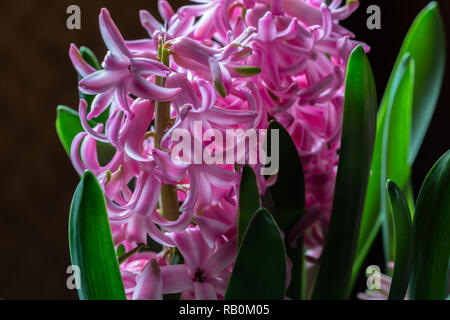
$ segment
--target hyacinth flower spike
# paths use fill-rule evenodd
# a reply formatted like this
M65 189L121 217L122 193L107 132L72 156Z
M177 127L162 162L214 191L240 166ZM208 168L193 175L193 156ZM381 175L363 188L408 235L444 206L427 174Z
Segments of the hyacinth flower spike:
M99 94L114 93L114 96L120 106L127 114L131 115L128 98L129 93L142 98L159 101L167 101L179 94L180 88L170 89L163 88L153 83L146 78L149 76L156 76L165 77L170 73L170 69L160 62L153 60L134 56L127 46L122 36L111 18L107 9L102 9L99 20L101 33L109 52L103 64L104 69L91 74L81 80L79 84L80 90L87 94ZM102 104L105 109L107 104Z
M81 99L78 112L82 130L72 141L71 156L74 167L81 176L88 169L97 181L82 180L99 186L98 198L106 202L105 225L109 222L113 241L109 255L115 268L120 249L118 272L122 277L125 293L116 297L132 299L164 299L166 294L181 294L182 299L223 299L231 275L230 286L237 278L241 289L239 295L248 288L257 297L263 290L245 282L250 279L262 284L275 299L296 299L318 296L311 293L314 268L326 266L326 239L333 239L333 225L330 220L335 213L335 190L345 190L341 180L335 188L338 167L349 158L340 140L365 145L361 134L342 134L348 123L343 111L362 99L372 106L376 104L371 84L356 94L346 88L346 78L352 86L363 76L371 80L371 69L357 66L365 57L353 33L339 24L358 7L358 0L203 0L193 0L191 4L174 10L166 0L157 0L162 23L146 10L139 11L139 18L148 35L143 39L125 41L105 8L100 13L100 32L108 50L100 71L89 65L75 45L70 45L69 56L80 77L79 88L84 94L96 95L90 107ZM254 144L261 150L263 141L247 136L266 131L273 120L288 132L280 136L281 156L291 160L281 162L278 174L268 177L258 173L265 165L250 160ZM298 209L289 223L276 219L246 226L244 221L259 207L268 206L282 214L284 208L291 210L289 199L293 199ZM279 258L267 248L277 243L304 250L306 282L307 292L301 297L295 286L299 284L298 265L289 247ZM389 290L390 278L382 276L380 290L358 296L369 299L385 297ZM370 119L355 119L361 128L375 128L372 112ZM251 272L243 272L238 263L244 257L251 257L244 266L255 264ZM344 297L344 285L330 285L323 290L335 289ZM243 163L249 163L256 176L244 174ZM263 228L252 243L250 228ZM242 252L247 252L234 266L238 244ZM93 285L94 291L108 289L107 282ZM98 239L92 237L83 250L91 250ZM277 225L272 241L265 227ZM89 121L102 114L109 118L105 121ZM302 174L296 177L284 170L288 167ZM286 275L274 268L286 263ZM71 244L71 254L79 252L74 240ZM93 259L93 265L103 263L104 259ZM228 142L229 132L233 132L233 144ZM264 196L270 187L271 200ZM369 46L361 44L365 52L369 51ZM279 253L282 248L278 245L273 247ZM345 261L345 255L334 255ZM235 278L240 271L245 276ZM155 241L164 247L153 246ZM262 254L252 257L260 249ZM277 283L269 284L272 277Z

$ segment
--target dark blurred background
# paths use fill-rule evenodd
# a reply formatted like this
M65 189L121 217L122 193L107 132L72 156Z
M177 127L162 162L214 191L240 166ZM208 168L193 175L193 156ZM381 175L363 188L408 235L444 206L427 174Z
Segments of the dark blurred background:
M89 47L101 58L106 53L98 28L98 15L101 7L107 7L125 38L134 39L146 37L146 31L140 26L138 14L140 8L156 13L157 0L102 1L98 0L71 1L63 0L22 0L17 1L0 1L0 52L1 82L0 131L2 154L0 158L1 181L0 224L0 299L73 299L77 297L75 291L69 291L66 286L66 268L70 264L67 235L68 213L72 196L79 179L59 142L55 129L55 111L58 103L77 108L78 102L76 76L68 57L68 49L71 42ZM403 38L417 13L427 4L428 0L394 0L390 1L362 0L360 9L343 24L356 33L358 39L371 45L370 59L374 70L380 98L383 92ZM448 123L450 119L450 73L448 69L441 97L428 132L414 166L413 178L416 194L426 174L433 164L450 146ZM382 30L368 30L366 26L366 8L374 3L382 8ZM70 31L66 27L66 8L73 4L79 5L82 13L82 29ZM368 259L367 264L382 264L379 240ZM450 1L442 0L440 4L445 23L450 20ZM358 290L363 291L365 280L363 276L358 283ZM176 7L189 2L173 0L172 4ZM450 22L447 26L447 40L450 34Z

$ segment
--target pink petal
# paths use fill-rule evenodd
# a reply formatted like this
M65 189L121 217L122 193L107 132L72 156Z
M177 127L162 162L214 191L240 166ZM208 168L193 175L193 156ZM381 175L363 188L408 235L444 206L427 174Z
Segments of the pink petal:
M128 87L130 82L129 79L125 79L117 83L116 87L114 91L114 95L117 103L120 108L126 112L129 116L133 117L129 106L129 102Z
M145 222L147 217L141 214L132 214L128 220L127 219L126 232L126 237L127 241L137 243L145 243L146 241L147 231L146 224Z
M105 184L103 188L105 192L105 193L108 197L112 197L120 191L124 183L123 174L123 169L121 166L118 171L113 173Z
M131 51L136 53L136 55L141 56L145 56L149 58L157 59L157 54L153 51L156 51L155 44L153 40L149 39L141 39L137 40L126 41L127 46Z
M87 104L85 100L80 100L79 111L79 115L82 127L89 135L93 137L97 140L102 142L109 143L108 139L105 135L100 133L95 130L92 129L88 123L86 118L87 108Z
M193 289L193 282L189 275L188 268L185 264L181 265L175 265L165 266L161 267L161 271L163 280L163 294L177 293L187 291Z
M287 28L281 32L278 33L277 38L281 38L284 40L291 40L297 37L298 33L299 33L298 28L298 21L296 18L292 19L292 20Z
M127 74L122 71L113 71L101 70L84 77L79 83L80 90L84 93L89 94L97 94L102 93L111 89L120 81L124 78L128 76Z
M76 70L83 78L90 74L96 72L96 69L91 66L83 59L81 54L78 48L73 44L71 44L69 51L69 56L73 65Z
M271 3L270 7L271 11L274 15L279 15L283 14L283 0L272 0Z
M155 19L151 13L146 10L140 10L139 13L141 25L145 28L151 38L153 34L154 34L154 32L162 29L162 25Z
M193 25L195 21L195 17L193 15L192 17L180 18L178 17L169 28L168 33L175 37L180 37L189 35L192 31L193 29Z
M199 2L205 4L195 5L189 5L181 7L178 11L178 14L183 18L189 16L199 16L203 14L206 11L215 5L215 1L211 1L211 3L203 2ZM193 1L196 2L198 1Z
M194 286L195 298L197 300L217 300L217 295L215 290L212 284L208 283L206 283L194 282Z
M172 102L175 106L179 108L187 104L195 106L200 106L201 102L193 90L192 85L187 78L185 74L180 73L176 73L169 76L166 81L166 88L181 88L181 92L178 96L174 98Z
M217 60L213 58L210 58L209 61L210 70L212 78L212 80L216 89L222 97L226 97L227 93L224 83L222 73L221 67Z
M148 215L152 213L155 209L159 198L161 185L160 181L156 177L152 172L148 174L148 178L146 179L141 193L138 201L134 210L135 211L143 215Z
M238 184L240 180L240 175L237 173L223 168L216 165L202 165L202 173L206 177L207 181L216 186L221 187L232 187Z
M182 180L185 177L187 168L189 167L189 164L186 164L178 162L174 162L171 158L170 154L154 148L153 152L153 156L157 165L169 179L176 181Z
M322 38L328 38L330 35L332 31L333 25L332 16L331 18L331 13L326 4L322 3L321 8L322 18L322 22L323 30L324 34Z
M163 20L169 21L172 17L174 15L174 11L169 3L165 0L158 0L158 10Z
M185 202L189 202L191 199L191 192L196 189L195 193L192 193L192 199L197 207L200 211L211 204L212 196L212 191L210 183L205 175L202 171L204 169L195 169L189 170L190 183L191 189ZM196 194L196 198L193 198L193 194Z
M234 237L221 246L219 250L211 257L207 263L206 268L207 271L212 274L216 274L220 273L234 262L237 254L237 239L238 238Z
M212 248L218 238L226 232L230 227L226 224L217 220L202 216L195 216L195 220L200 229L205 240L209 247Z
M177 88L173 89L165 88L159 86L145 79L139 75L134 75L131 84L130 89L132 93L136 96L147 99L151 100L162 101L170 101L180 93L181 89Z
M139 162L152 162L153 158L149 155L143 154L142 149L142 143L146 132L153 118L154 111L152 102L148 100L138 99L133 103L132 110L135 115L124 138L125 140L125 151L128 156L135 160Z
M111 143L114 147L118 148L119 144L119 135L121 134L122 124L125 116L123 111L116 110L112 116L108 119L106 125L105 132Z
M103 38L106 46L110 50L112 54L116 56L120 56L131 57L131 53L127 47L125 42L117 27L111 18L110 14L108 10L104 8L102 8L99 19L100 29Z
M211 107L210 109L204 112L206 119L211 122L222 125L233 125L247 123L253 121L257 117L258 113L252 110L240 110L224 109L216 107Z
M179 232L184 230L188 227L192 220L194 214L194 210L185 210L176 221L168 221L159 215L159 213L155 210L152 214L152 218L153 222L161 226L165 230L169 232Z
M148 235L155 241L160 244L164 246L171 247L175 247L175 244L171 236L163 232L149 219L147 219L146 222Z
M191 270L195 270L200 267L206 262L209 257L209 249L201 234L200 230L197 228L190 228L183 232L175 233L173 235L173 239L177 247L184 258L186 263L190 268Z
M163 278L161 271L155 259L152 259L146 266L142 272L137 278L137 284L132 297L132 300L162 300Z
M216 18L215 10L213 10L209 9L203 13L198 21L195 25L194 36L195 39L206 39L211 38L214 34L215 29L214 27L217 21Z
M291 0L283 0L283 6L284 10L287 14L291 16L296 17L301 21L308 26L317 25L321 23L322 19L321 14L319 8L315 7L311 5L305 1Z
M81 132L76 136L72 142L71 147L70 154L71 162L78 174L82 175L86 169L85 165L83 163L80 158L79 152L80 146L83 141L88 135L87 133L83 132Z
M355 11L356 11L359 6L359 1L348 1L348 4L345 5L335 10L333 10L332 14L332 18L335 20L343 20L347 18Z
M170 42L172 49L175 54L197 62L204 65L208 65L208 60L209 58L222 53L222 50L217 49L206 46L193 39L185 37L181 37Z
M216 101L216 95L214 87L208 82L204 80L200 79L198 82L198 86L201 96L202 100L201 107L199 111L204 111L209 109L214 106L214 105Z
M265 14L263 18L259 20L258 27L258 37L261 41L266 42L271 42L276 39L277 33L277 31L274 19L272 14L270 11Z
M96 140L94 140L91 136L87 136L89 137L86 137L81 145L80 154L82 159L88 170L92 171L96 176L100 175L102 172L98 161L98 157L96 145ZM97 125L96 129L101 127L102 125L100 124L98 125Z
M129 61L131 61L131 65L132 71L142 75L156 75L161 77L165 77L166 76L170 73L170 69L159 61L143 58L133 58Z
M93 120L91 119L96 118L102 114L108 107L111 103L114 95L114 90L110 90L103 93L96 95L91 105L91 109L87 117L88 120Z

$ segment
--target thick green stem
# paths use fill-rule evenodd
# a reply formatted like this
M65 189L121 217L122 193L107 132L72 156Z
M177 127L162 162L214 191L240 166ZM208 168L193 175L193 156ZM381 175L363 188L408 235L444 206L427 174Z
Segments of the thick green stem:
M177 193L175 186L163 184L161 188L160 205L160 212L163 218L170 221L174 221L178 219L179 215L179 205ZM161 149L160 143L170 122L170 102L155 102L155 124L156 128L155 139L155 146L157 149ZM167 66L168 62L168 55L167 50L163 49L161 51L163 58L161 59ZM164 87L165 85L165 78L157 77L156 80L157 85Z

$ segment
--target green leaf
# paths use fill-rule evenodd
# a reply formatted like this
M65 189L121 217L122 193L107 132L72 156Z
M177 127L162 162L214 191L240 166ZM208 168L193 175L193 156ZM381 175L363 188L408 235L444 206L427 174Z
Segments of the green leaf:
M57 110L56 129L61 142L68 155L70 156L70 150L72 142L76 135L81 132L84 131L81 124L78 114L75 110L65 106L58 106Z
M394 270L388 298L390 300L404 300L408 286L411 273L411 269L413 254L413 237L411 217L407 201L400 189L392 180L388 180L386 186L390 208L392 213L394 229L395 243L395 249Z
M256 175L250 166L246 165L243 170L239 191L239 204L238 227L238 247L240 247L246 230L253 216L260 207L260 198L258 188Z
M379 126L383 127L384 118L392 97L398 73L398 69L402 67L404 55L409 53L411 60L415 60L414 89L414 94L412 112L412 127L408 153L408 164L412 166L426 132L437 102L442 83L445 66L446 47L444 27L437 2L432 2L421 11L414 21L403 43L382 100L379 112L378 121ZM377 186L377 182L370 181L358 246L358 252L353 274L353 283L357 277L362 264L383 221L383 216L380 216L380 195L376 195L384 185ZM377 133L377 141L375 151L374 166L378 165L380 150L378 146L379 133ZM403 190L405 186L399 179L395 179ZM375 181L378 172L372 168Z
M414 235L414 254L413 269L410 290L410 298L416 300L433 299L444 299L447 294L447 282L450 253L450 149L436 163L428 174L422 186L417 199L416 208L413 225Z
M343 126L340 153L333 206L328 232L322 255L319 271L312 296L313 299L344 299L348 297L350 289L350 283L352 271L366 191L371 166L376 127L376 111L377 107L375 83L369 61L362 47L358 46L354 50L350 57L347 70L345 94Z
M305 187L303 170L302 165L297 149L293 140L287 130L278 122L273 121L269 124L267 145L272 157L276 154L276 150L272 148L272 142L270 138L273 130L277 130L279 139L278 142L278 150L279 168L275 184L268 189L268 196L272 198L275 208L272 212L276 221L285 235L285 245L287 254L293 264L290 285L287 291L287 296L292 299L301 299L303 289L304 281L302 281L304 268L303 237L299 238L293 246L288 240L294 224L299 221L305 210Z
M105 204L104 196L95 176L91 172L87 171L82 178L75 192L70 211L69 232L69 241L70 253L72 264L80 267L81 288L78 289L79 298L82 300L124 300L126 299L118 263L115 251Z
M298 300L304 299L306 287L306 276L307 269L305 266L305 250L303 246L303 237L300 237L296 242L296 246L292 246L285 240L286 255L290 258L292 265L291 276L291 280L286 292L286 296L291 299Z
M126 250L124 245L122 244L120 244L117 248L116 252L116 256L119 257L120 257L126 254Z
M266 209L261 209L256 212L251 221L246 232L233 269L225 296L225 300L283 300L285 296L286 272L286 255L283 240L279 229L274 219Z
M409 154L409 164L412 165L419 150L427 130L440 94L445 69L446 49L446 45L445 30L440 12L438 3L433 1L421 11L414 21L404 41L394 67L394 71L400 66L401 60L405 53L409 53L416 64L414 98L412 122L412 133ZM389 82L381 105L381 109L387 109L388 100L393 83L393 77Z
M269 124L267 136L267 145L272 157L275 156L276 150L272 148L271 137L272 131L278 132L279 137L278 144L278 153L279 165L278 172L275 184L269 188L276 210L273 214L276 221L285 235L289 235L293 226L300 218L303 214L305 206L305 190L303 170L297 149L291 137L286 129L278 121L273 121Z
M353 269L352 284L357 279L360 269L369 250L382 224L386 225L383 230L386 257L387 261L392 261L392 241L390 228L392 224L389 218L386 222L386 213L387 205L385 191L385 184L387 179L391 179L397 182L402 190L406 188L410 175L411 169L408 162L409 142L412 119L411 115L414 84L415 65L409 54L405 54L399 67L394 75L392 88L387 109L378 111L377 128L373 158L361 225L358 240L357 253Z
M387 204L385 188L387 179L391 179L397 182L405 190L409 180L411 169L408 163L408 155L411 129L413 97L414 91L414 83L415 65L407 52L397 70L397 77L394 78L392 94L385 118L382 139L380 186L382 187L380 194L381 215L386 218L383 225L383 235L386 261L392 261L394 257L393 254L393 230L392 221L387 213Z

